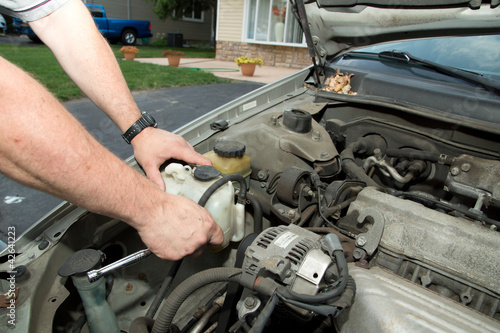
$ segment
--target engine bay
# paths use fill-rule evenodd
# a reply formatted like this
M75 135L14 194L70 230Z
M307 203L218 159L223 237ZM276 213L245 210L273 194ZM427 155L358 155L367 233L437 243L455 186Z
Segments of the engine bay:
M221 120L213 122L215 133L195 146L198 152L212 156L216 171L174 162L165 164L164 179L172 193L188 196L205 206L223 229L226 238L222 247L209 249L199 258L186 258L178 262L164 262L154 256L134 257L145 248L136 232L122 222L87 212L61 234L57 244L29 265L18 281L20 289L18 304L30 302L26 331L49 332L87 332L102 324L108 332L287 332L428 331L497 331L500 327L500 233L500 164L498 146L500 134L459 120L442 118L394 106L332 99L332 93L305 89L299 94L282 99L244 121L225 126ZM112 265L127 257L131 263L102 275L98 300L93 292L83 297L82 290L98 288L89 281L75 282L91 269ZM89 266L82 270L71 271L84 262Z

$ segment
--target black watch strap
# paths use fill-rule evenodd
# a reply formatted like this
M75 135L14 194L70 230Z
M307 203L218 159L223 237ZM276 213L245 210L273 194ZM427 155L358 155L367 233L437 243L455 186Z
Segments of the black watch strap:
M155 127L156 129L157 125L156 120L150 115L146 112L142 112L142 117L135 122L126 132L122 134L123 139L129 144L130 144L133 138L143 130L148 127Z

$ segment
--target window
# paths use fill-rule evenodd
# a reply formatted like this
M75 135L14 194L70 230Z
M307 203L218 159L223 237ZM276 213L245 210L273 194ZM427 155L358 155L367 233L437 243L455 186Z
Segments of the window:
M87 8L90 12L92 17L97 18L102 18L104 16L101 8L97 7L89 6Z
M247 42L257 42L277 44L305 44L303 34L291 11L290 4L287 0L246 0L246 16L247 20L245 28L245 38Z
M191 2L191 6L186 11L184 17L183 15L183 20L186 21L203 22L204 20L204 12L201 8L199 1L195 0Z

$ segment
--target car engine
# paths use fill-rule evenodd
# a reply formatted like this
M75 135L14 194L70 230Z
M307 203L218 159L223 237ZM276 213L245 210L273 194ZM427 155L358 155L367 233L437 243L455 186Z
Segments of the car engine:
M178 262L164 262L146 252L138 234L122 222L87 212L68 210L54 213L52 220L57 222L42 235L25 246L19 262L26 262L25 271L18 279L20 312L31 317L25 331L48 332L262 332L404 332L427 331L452 332L498 332L500 328L500 187L499 133L486 126L472 126L462 119L435 116L389 104L353 102L329 92L299 86L291 94L282 95L267 91L267 100L247 96L238 106L201 122L200 128L185 133L194 140L197 151L211 158L215 167L199 167L168 160L162 170L168 191L191 198L207 208L224 230L225 240L222 246L210 249L199 258L186 258ZM84 275L91 271L101 273L99 289Z

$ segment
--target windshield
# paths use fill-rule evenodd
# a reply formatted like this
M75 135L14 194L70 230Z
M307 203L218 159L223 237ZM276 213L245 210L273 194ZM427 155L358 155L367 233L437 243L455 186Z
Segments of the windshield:
M491 35L487 36L449 37L404 41L380 44L355 50L355 52L369 52L378 53L384 51L396 50L406 52L416 57L431 61L439 64L453 67L486 75L500 76L500 35Z

